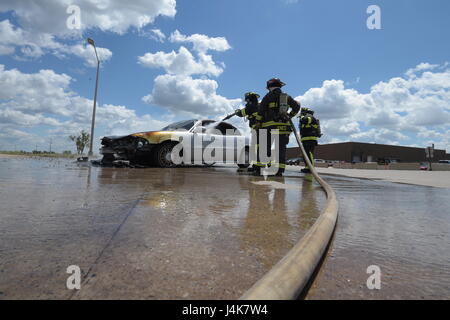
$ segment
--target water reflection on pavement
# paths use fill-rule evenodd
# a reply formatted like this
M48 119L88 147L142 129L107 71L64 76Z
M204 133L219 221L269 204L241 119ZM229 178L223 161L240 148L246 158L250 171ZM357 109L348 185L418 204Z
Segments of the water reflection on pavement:
M309 299L450 299L450 189L408 185L386 182L324 176L336 191L340 205L339 218L333 241L327 258L307 297ZM378 265L381 271L381 290L368 290L366 282L371 274L365 273L370 265Z
M272 267L309 229L325 205L325 195L317 183L304 180L299 173L288 172L286 177L265 179L239 174L232 167L157 169L97 168L57 159L0 158L0 299L25 299L232 299L237 298ZM365 180L324 176L336 190L340 203L339 220L329 253L308 295L307 299L407 299L411 298L450 299L450 218L448 210L450 190ZM80 291L70 291L66 287L68 265L79 265L82 270L82 287ZM381 268L381 290L370 290L366 287L367 269L372 264Z
M51 298L96 299L100 298L153 299L228 299L237 298L273 266L305 233L314 222L323 207L325 196L318 184L304 181L297 174L284 178L263 179L237 173L235 168L223 167L205 168L147 169L101 168L79 165L66 160L38 160L26 159L0 159L0 299L27 298ZM66 290L66 268L70 265L81 266L83 279L81 291Z

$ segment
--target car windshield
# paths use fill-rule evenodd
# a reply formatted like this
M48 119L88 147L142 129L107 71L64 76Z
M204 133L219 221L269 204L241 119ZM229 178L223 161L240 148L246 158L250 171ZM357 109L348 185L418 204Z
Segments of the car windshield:
M182 121L171 124L161 129L160 131L187 131L191 129L193 127L197 120L184 120L186 121Z

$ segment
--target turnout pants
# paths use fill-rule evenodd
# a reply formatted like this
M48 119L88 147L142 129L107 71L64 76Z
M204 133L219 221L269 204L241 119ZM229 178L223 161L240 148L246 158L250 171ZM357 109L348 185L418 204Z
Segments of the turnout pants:
M278 161L273 161L268 165L278 167L278 173L284 173L286 166L286 154L287 146L289 142L289 133L279 133L279 130L275 129L268 129L267 132L267 140L266 138L268 156L271 157L272 153L271 146L275 141L275 151L278 151ZM278 144L276 138L278 135Z
M253 129L251 140L251 149L250 149L252 153L251 158L252 159L251 164L254 169L259 169L265 165L260 162L259 150L260 140L259 133L259 129L253 128L252 131Z
M308 157L311 162L311 163L314 167L314 150L318 143L316 140L310 140L306 141L302 141L303 146ZM305 163L305 167L308 167L306 163L306 160Z

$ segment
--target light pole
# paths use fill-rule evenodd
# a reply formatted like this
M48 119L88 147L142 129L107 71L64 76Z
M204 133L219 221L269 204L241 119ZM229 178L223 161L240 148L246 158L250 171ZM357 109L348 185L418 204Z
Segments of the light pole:
M91 127L90 144L88 156L92 156L93 154L93 149L94 129L95 123L96 107L97 93L98 87L99 71L100 61L98 57L94 40L88 37L87 41L89 44L93 46L95 53L97 61L96 83L95 87L94 100L93 111Z

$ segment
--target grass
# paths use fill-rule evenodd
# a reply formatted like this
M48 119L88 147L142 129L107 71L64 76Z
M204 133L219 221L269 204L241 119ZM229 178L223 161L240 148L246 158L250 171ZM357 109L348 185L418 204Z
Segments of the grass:
M11 155L23 156L34 157L38 157L59 158L75 158L79 156L77 154L73 154L48 152L37 153L22 151L0 151L0 154Z

